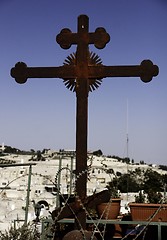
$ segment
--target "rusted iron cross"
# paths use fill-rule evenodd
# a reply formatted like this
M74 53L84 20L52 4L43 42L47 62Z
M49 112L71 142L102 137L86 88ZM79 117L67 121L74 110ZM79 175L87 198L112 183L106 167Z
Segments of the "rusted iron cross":
M97 28L94 33L89 33L89 18L85 15L80 15L78 18L78 33L73 33L67 28L63 29L57 36L57 42L62 48L67 49L73 44L77 45L76 53L69 56L66 59L63 66L57 67L27 67L25 63L17 63L14 68L11 69L11 76L19 83L25 83L28 78L62 78L67 88L76 92L77 103L76 120L76 174L81 176L77 179L76 190L78 195L81 199L85 199L86 193L87 174L85 170L87 169L87 139L88 105L88 92L94 90L101 84L101 79L107 77L140 77L142 81L147 82L151 81L152 77L158 75L158 67L149 60L142 61L141 65L125 66L104 66L99 58L95 53L89 52L89 44L94 44L96 48L101 49L109 42L110 38L109 34L105 30L104 28ZM83 212L79 218L82 227L86 228L86 217Z

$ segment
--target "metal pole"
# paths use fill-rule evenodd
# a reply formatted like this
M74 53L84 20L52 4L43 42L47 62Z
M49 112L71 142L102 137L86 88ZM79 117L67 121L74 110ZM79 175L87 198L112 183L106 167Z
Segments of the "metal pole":
M70 179L70 196L72 193L72 185L73 171L73 161L74 157L72 155L71 160L71 166Z
M31 179L32 170L32 166L30 164L29 168L28 183L27 194L26 203L25 218L25 224L27 224L28 216L29 201L30 193Z
M57 189L57 196L56 203L56 207L59 207L60 206L60 202L59 197L61 189L60 186L61 179L61 175L62 161L62 157L60 154L59 161L59 172L57 186L56 185Z
M161 230L161 224L158 224L158 240L161 240L161 232L162 228Z
M165 182L164 189L164 197L163 201L166 202L166 190L167 184Z

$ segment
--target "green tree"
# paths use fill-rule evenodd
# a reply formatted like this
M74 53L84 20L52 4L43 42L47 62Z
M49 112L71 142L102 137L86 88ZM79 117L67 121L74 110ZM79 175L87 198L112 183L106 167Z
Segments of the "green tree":
M163 182L162 175L157 172L152 170L153 169L147 169L145 173L144 174L144 183L143 188L146 193L147 193L151 190L150 189L154 192L162 192L163 190Z
M128 173L124 174L123 174L119 177L118 184L118 188L122 193L131 192L138 192L140 189L140 187L136 180L136 178L132 175Z

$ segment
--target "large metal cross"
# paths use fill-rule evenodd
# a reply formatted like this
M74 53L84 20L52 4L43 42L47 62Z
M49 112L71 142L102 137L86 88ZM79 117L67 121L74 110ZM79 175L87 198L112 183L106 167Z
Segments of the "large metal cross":
M78 33L72 33L69 29L65 28L57 36L57 42L62 48L67 49L73 44L77 45L76 53L69 55L65 61L63 66L57 67L27 67L25 63L17 63L14 68L11 69L11 76L19 83L25 83L28 78L62 78L67 88L76 92L77 103L76 120L76 172L77 176L80 175L77 180L76 189L79 198L83 200L86 196L86 192L87 174L85 170L87 169L87 139L88 105L88 92L94 90L101 84L101 79L107 77L140 77L142 81L147 82L151 81L152 77L158 75L158 67L149 60L142 61L141 65L125 66L104 66L98 55L89 51L89 44L94 44L96 48L101 49L110 41L110 37L104 28L98 28L93 32L89 32L89 18L85 15L80 15L78 18ZM85 228L86 224L86 217L83 212L79 218L82 227Z

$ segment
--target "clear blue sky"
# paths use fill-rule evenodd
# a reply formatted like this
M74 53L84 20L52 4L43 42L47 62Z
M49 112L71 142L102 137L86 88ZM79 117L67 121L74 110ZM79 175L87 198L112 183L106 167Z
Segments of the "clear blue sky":
M75 45L68 50L63 50L56 42L56 35L64 28L70 28L73 32L77 32L77 17L81 14L89 15L89 31L94 32L97 27L104 27L109 34L111 39L104 49L100 50L91 45L90 49L99 55L105 65L139 65L143 59L149 59L159 66L160 74L149 83L145 84L138 78L106 78L99 89L89 94L89 118L88 141L88 150L94 150L101 149L104 154L117 155L121 157L126 157L127 114L128 119L129 151L128 155L136 161L143 160L148 163L167 164L167 27L167 0L79 0L30 0L26 1L20 0L0 0L0 97L1 107L0 130L0 143L26 150L32 149L40 150L44 148L59 149L75 149L75 132L76 98L75 94L66 89L61 79L29 79L26 84L18 85L10 75L10 69L19 61L23 61L29 66L61 66L65 58L71 53L75 51ZM127 99L128 101L128 115L127 113Z

